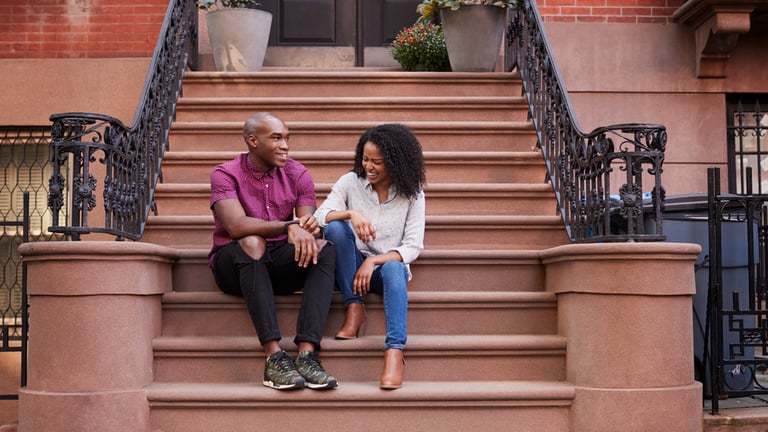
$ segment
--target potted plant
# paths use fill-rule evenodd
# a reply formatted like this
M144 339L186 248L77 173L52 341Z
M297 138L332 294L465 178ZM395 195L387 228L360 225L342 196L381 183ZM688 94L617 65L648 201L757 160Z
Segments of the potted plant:
M390 45L390 54L406 71L450 71L450 66L443 33L441 26L432 23L418 22L401 30Z
M220 71L256 71L261 70L268 45L272 19L272 13L256 8L261 4L253 0L198 0L198 7L209 12L205 15L216 69Z
M506 23L506 15L507 11L518 7L520 0L425 0L417 7L417 11L421 16L418 22L433 22L439 13L440 23L443 29L447 49L452 71L494 71L497 60Z

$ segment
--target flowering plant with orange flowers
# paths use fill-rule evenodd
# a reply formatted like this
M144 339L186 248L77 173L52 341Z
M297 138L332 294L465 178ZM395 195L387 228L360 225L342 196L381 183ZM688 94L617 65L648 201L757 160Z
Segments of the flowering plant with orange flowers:
M430 23L417 23L410 27L407 27L400 31L391 44L390 51L392 56L405 70L412 71L416 70L425 71L450 71L450 66L443 33L441 26Z

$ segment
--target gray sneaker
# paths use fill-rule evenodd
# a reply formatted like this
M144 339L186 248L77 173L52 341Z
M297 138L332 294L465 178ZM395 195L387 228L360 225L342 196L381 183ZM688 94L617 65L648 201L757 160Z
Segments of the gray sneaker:
M306 386L312 389L330 389L337 386L337 382L336 378L326 372L322 366L317 353L310 351L302 351L297 357L295 361L295 366L297 371L306 380Z
M267 358L265 367L263 384L268 387L279 390L290 390L303 388L305 385L305 381L295 368L293 358L284 351L280 351Z

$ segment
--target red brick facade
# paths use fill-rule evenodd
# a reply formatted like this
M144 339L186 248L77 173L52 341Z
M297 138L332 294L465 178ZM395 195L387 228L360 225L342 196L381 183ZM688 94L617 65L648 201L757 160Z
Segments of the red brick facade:
M153 53L158 32L168 5L168 0L16 0L0 2L0 58L93 58L148 57Z
M168 0L17 0L0 2L0 58L97 58L148 57L152 55L158 31L167 8ZM555 22L629 23L669 23L674 12L685 0L539 0L538 5L545 20Z
M555 22L624 23L671 23L673 14L686 0L539 0L537 4L544 20Z

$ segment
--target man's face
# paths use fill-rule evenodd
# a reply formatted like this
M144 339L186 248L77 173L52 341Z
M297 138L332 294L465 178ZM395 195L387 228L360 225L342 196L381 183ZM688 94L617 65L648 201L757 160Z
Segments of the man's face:
M252 162L262 170L266 171L274 167L282 167L286 165L289 148L288 144L290 137L289 129L281 119L269 116L262 119L259 125L253 133L247 137L247 140Z

